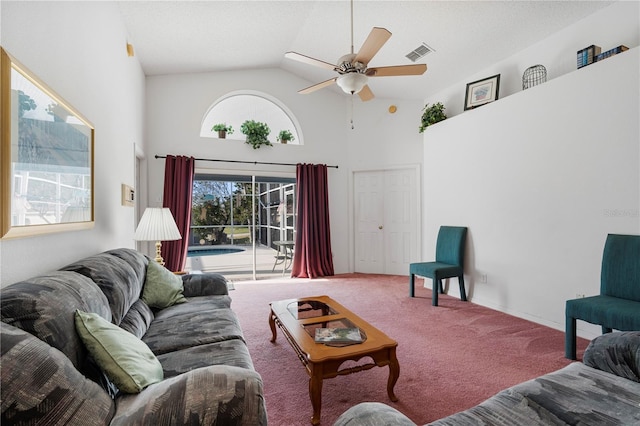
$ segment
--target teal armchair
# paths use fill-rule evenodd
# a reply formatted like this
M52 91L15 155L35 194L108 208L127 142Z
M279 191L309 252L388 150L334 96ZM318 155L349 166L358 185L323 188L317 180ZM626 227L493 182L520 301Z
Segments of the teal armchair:
M432 306L438 306L438 293L444 293L442 282L443 279L457 277L459 282L461 301L467 301L464 280L463 269L467 227L462 227L442 226L439 231L436 244L436 260L433 262L410 263L410 268L409 297L415 297L415 275L433 279L432 292Z
M565 358L576 359L576 321L580 320L601 326L603 335L613 330L626 331L640 330L640 235L623 235L609 234L605 243L602 261L600 295L570 300L566 301L566 310Z

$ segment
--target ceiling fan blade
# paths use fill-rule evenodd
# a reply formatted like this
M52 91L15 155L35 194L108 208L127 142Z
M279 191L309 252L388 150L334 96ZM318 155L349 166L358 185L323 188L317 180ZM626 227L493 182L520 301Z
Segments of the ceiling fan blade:
M426 64L414 64L412 65L404 65L381 67L368 68L366 71L366 75L370 77L397 76L410 75L421 75L425 73L427 69Z
M294 52L289 52L285 53L285 58L287 58L308 64L313 66L317 66L323 68L331 70L335 70L336 66L327 62L323 61L304 55Z
M392 35L386 28L374 27L357 54L353 62L360 62L366 65L369 62Z
M358 93L358 95L362 101L368 101L374 98L374 95L368 85L365 85L362 90Z
M329 80L319 83L316 84L300 90L299 89L298 93L303 94L307 94L311 93L315 91L331 85L332 84L337 80L337 77L336 77Z

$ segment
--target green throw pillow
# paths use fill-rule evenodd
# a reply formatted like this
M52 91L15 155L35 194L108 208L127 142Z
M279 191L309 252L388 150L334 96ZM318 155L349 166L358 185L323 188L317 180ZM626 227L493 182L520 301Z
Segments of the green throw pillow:
M146 276L142 296L142 300L151 307L162 309L177 304L187 302L183 294L184 289L181 277L174 274L163 266L153 260L149 260L146 272Z
M160 363L147 345L134 335L109 322L97 314L83 312L76 309L75 316L76 330L88 351L93 357L97 364L120 390L127 393L138 393L149 385L163 380L163 370Z

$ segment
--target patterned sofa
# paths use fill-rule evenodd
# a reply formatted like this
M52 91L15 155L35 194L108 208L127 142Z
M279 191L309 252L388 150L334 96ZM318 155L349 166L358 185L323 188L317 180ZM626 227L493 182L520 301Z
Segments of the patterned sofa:
M576 362L556 371L506 389L478 405L429 424L439 426L492 425L497 426L532 425L640 425L640 331L607 333L594 339L585 351L583 363ZM397 410L384 404L368 402L359 404L349 409L338 418L334 426L376 426L380 425L415 426L413 422Z
M1 326L1 424L92 425L267 425L267 418L261 377L254 369L237 317L232 310L225 279L215 274L176 276L162 268L171 282L179 281L175 304L162 309L149 307L148 289L154 288L158 265L140 253L130 249L115 249L80 260L59 270L4 287L0 292ZM144 347L132 355L146 355L142 362L136 360L127 365L128 350ZM113 368L122 368L117 380L102 366L105 362ZM104 345L101 333L112 333L116 338ZM152 378L137 368L148 363ZM135 383L138 389L130 390L128 383ZM113 367L110 356L119 357ZM121 358L118 351L126 352Z

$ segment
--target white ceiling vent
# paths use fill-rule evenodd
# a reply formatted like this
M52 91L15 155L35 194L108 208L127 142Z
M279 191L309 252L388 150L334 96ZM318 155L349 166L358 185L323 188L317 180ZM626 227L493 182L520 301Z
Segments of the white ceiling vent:
M433 48L429 47L426 43L422 43L422 44L411 52L406 55L407 58L413 62L415 62L419 59L430 53L435 51Z

